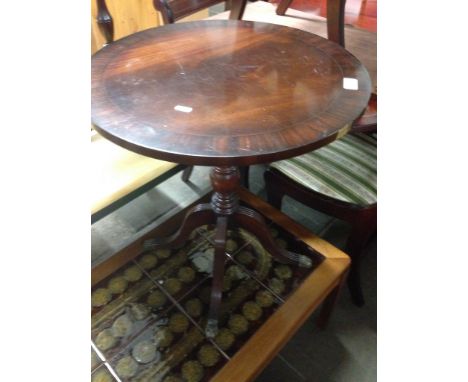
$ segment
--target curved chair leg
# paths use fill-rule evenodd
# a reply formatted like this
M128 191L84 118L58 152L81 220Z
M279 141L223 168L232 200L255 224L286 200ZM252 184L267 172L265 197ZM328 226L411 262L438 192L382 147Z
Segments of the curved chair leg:
M215 249L213 271L213 277L211 297L207 324L205 332L208 338L214 338L218 332L218 314L222 296L223 280L224 275L225 253L227 230L227 224L228 220L227 216L218 216L216 224L216 228L214 240L214 245Z
M193 171L193 166L187 166L183 171L182 176L183 177L181 177L184 182L188 182L191 175Z
M145 250L171 246L176 247L186 242L189 236L193 231L196 228L202 225L215 223L216 217L210 204L206 203L207 204L200 204L195 206L187 213L179 230L169 237L151 239L144 242L143 247Z
M239 209L234 213L233 218L237 225L238 226L244 228L254 234L269 253L279 261L283 263L297 264L299 266L308 268L312 266L311 258L291 252L278 247L275 243L261 215L254 211L244 207L239 207Z

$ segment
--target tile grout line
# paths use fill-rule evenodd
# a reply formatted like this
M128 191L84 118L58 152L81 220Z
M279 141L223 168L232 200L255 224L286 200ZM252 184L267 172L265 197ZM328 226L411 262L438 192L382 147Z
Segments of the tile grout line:
M281 351L277 356L279 358L294 372L304 381L306 381L306 380L305 376L301 373L291 364L286 360L286 358L281 355Z
M331 227L338 219L334 218L333 218L318 232L317 236L321 237L321 238L328 232Z

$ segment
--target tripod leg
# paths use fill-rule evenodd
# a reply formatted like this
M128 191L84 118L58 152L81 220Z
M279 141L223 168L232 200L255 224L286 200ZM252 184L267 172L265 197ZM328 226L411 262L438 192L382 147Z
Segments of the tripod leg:
M202 225L215 223L215 214L214 214L210 204L198 204L191 209L186 215L180 229L172 235L168 237L151 239L144 242L143 247L146 250L172 246L176 247L186 242L194 229Z
M217 219L215 236L214 240L215 244L215 250L213 272L213 279L210 306L207 325L205 330L207 337L214 338L218 331L218 316L222 295L223 282L225 258L225 253L227 229L227 223L228 219L227 216L218 216Z
M254 234L269 253L279 261L285 263L299 264L299 266L308 268L312 266L311 259L306 256L293 253L278 247L273 240L264 220L258 213L250 209L241 206L234 214L233 218L238 226L244 228Z

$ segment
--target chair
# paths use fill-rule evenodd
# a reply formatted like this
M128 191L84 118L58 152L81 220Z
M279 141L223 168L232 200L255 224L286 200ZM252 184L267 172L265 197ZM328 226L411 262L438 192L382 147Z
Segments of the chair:
M223 0L153 0L153 5L161 14L163 18L164 24L170 24L199 11L225 1ZM234 20L238 20L242 19L246 3L246 0L233 0L226 3L226 9L230 9L229 19Z
M376 178L377 136L371 132L377 132L377 95L373 94L367 108L361 117L353 123L352 133L320 149L295 158L272 163L264 175L268 201L280 210L283 197L287 195L312 208L350 223L351 231L347 241L345 251L353 260L348 280L348 284L353 302L359 306L365 304L360 281L360 271L361 253L369 238L377 231L377 201ZM344 46L344 10L345 0L327 0L327 27L329 39ZM282 0L277 9L277 14L284 14L292 0Z

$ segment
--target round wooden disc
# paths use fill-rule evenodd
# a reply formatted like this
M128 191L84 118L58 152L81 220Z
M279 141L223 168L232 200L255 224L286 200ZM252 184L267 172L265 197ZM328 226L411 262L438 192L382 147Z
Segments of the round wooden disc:
M340 46L316 35L288 27L258 22L224 21L200 21L168 25L140 32L115 42L95 54L92 59L92 118L97 130L110 140L137 153L177 163L199 165L246 165L269 162L298 155L321 146L346 133L350 125L363 111L370 97L371 83L367 71L357 59Z

